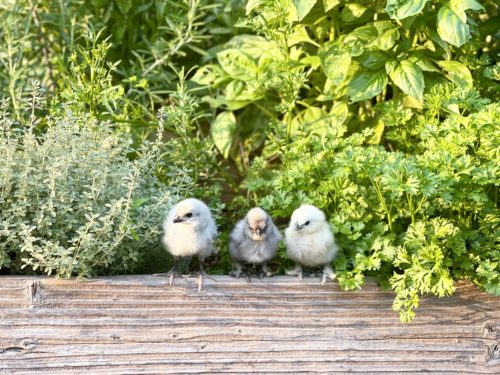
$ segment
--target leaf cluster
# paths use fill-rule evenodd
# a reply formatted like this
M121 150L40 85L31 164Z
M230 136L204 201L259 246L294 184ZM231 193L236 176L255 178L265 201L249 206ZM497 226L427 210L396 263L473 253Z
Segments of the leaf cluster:
M463 100L464 94L460 89L446 95L449 86L441 86L425 97L424 105L430 108L425 114L415 116L409 126L418 128L412 139L415 145L410 155L399 151L389 151L379 146L367 146L365 142L373 136L370 131L342 137L328 137L305 129L293 140L273 139L273 147L280 150L281 164L278 169L261 157L255 159L246 182L247 189L258 198L258 203L277 217L287 218L299 204L306 202L317 205L326 212L343 253L335 262L340 285L346 289L361 288L367 275L376 276L382 284L389 285L396 293L394 308L400 312L402 321L412 320L421 294L431 293L441 297L454 293L454 279L469 279L490 292L497 294L500 280L499 213L498 191L500 186L500 147L496 134L500 125L500 106L470 93L468 100ZM436 121L432 105L438 100L455 105L458 113L453 112L440 121ZM347 126L330 124L336 134L345 134Z

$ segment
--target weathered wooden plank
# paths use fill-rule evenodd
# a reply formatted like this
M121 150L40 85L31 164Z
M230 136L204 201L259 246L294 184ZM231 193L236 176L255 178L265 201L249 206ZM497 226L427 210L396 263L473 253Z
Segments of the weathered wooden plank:
M197 278L178 278L171 289L165 276L144 275L100 278L85 281L56 279L41 277L0 277L0 373L135 373L282 373L381 372L500 373L500 299L482 292L470 284L460 283L454 297L442 299L424 297L414 323L402 324L391 308L393 296L392 292L382 291L371 281L359 292L342 292L334 282L320 287L318 278L299 280L286 277L247 281L217 275L216 280L206 279L201 294L196 289Z

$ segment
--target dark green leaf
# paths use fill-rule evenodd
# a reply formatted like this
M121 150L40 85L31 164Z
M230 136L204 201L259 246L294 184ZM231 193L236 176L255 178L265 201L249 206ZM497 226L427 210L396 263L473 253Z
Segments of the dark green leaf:
M414 15L421 12L428 0L388 0L387 4L385 9L392 19L396 19L400 20Z
M361 4L353 3L349 3L341 10L341 20L346 23L361 23L364 19L367 13L368 8Z
M370 99L379 94L380 94L385 87L387 83L387 76L384 70L377 72L358 72L349 83L347 87L347 94L349 97L351 102L356 102L364 100Z

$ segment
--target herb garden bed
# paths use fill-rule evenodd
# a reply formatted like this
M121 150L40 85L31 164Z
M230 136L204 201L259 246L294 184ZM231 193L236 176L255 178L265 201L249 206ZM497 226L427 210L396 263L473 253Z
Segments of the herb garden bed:
M485 293L468 283L459 283L455 294L449 298L422 297L418 313L411 324L400 323L398 314L392 310L394 293L382 291L372 280L357 292L341 291L336 282L321 286L318 279L281 277L248 280L221 276L205 278L202 291L197 293L197 278L177 278L169 288L167 276L139 275L96 278L84 281L25 276L4 276L0 278L0 373L165 373L294 372L373 372L500 373L500 298Z

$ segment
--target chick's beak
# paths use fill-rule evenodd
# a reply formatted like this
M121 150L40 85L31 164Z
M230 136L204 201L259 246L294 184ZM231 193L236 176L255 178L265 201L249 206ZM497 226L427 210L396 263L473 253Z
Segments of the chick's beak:
M183 220L181 217L177 217L173 219L173 223L179 223L184 222L184 218Z
M299 230L303 229L303 226L302 226L297 223L295 225L295 230L297 231L301 231Z

